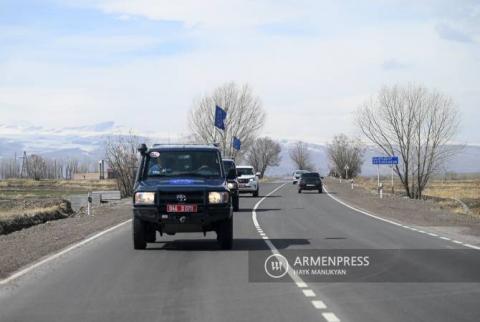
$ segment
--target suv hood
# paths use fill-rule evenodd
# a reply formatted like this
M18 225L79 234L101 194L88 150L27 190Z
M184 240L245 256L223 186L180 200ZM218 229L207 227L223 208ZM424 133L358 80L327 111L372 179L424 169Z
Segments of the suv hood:
M143 188L147 190L161 188L202 188L223 187L225 184L225 179L221 178L213 178L184 177L180 178L149 178L140 182L139 183L137 188Z
M243 176L239 176L238 178L245 179L255 179L255 175L241 175Z

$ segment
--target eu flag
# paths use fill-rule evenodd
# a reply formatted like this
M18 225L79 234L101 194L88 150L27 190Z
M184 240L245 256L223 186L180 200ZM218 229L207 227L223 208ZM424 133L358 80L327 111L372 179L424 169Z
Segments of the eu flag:
M238 150L236 151L240 150L241 146L241 140L236 137L234 137L233 140L233 144L232 144L234 149Z
M225 130L225 126L224 121L226 117L227 114L225 110L223 110L220 106L216 105L215 112L215 127L219 128L220 129Z

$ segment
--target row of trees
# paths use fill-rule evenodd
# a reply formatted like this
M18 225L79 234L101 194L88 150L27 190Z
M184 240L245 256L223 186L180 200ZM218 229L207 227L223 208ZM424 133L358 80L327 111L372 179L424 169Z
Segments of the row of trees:
M420 198L431 177L455 151L449 143L458 130L458 113L451 99L437 92L418 86L394 87L384 87L376 97L365 103L357 112L356 124L366 139L388 156L399 156L401 163L394 168L410 198ZM204 143L218 142L223 155L246 161L257 169L263 177L268 167L277 166L280 161L281 148L279 143L267 137L257 137L264 124L266 116L259 97L255 96L248 85L239 86L234 83L228 83L217 88L210 94L196 100L189 116L189 123L191 131L191 142ZM332 173L339 176L351 178L360 174L365 150L361 140L357 138L350 138L343 134L339 134L328 144L327 149ZM108 163L118 175L119 187L123 195L129 195L134 181L133 171L138 161L135 149L139 140L134 136L120 137L107 143L106 156ZM289 155L297 169L315 170L307 143L298 142L289 149ZM214 130L214 105L220 105L227 113L224 131ZM231 145L234 136L242 141L242 150L236 151Z
M450 144L459 129L459 115L452 99L436 91L429 90L422 86L402 86L383 87L378 94L363 104L357 111L355 122L364 137L386 156L398 156L401 162L393 168L403 186L407 196L411 198L422 199L423 192L432 176L443 167L450 157L459 152L460 146ZM363 160L364 149L360 139L351 139L342 134L335 136L333 140L328 146L328 153L333 172L343 177L347 174L350 178L360 173ZM347 165L349 169L348 173L343 172Z
M29 155L25 154L21 157L3 158L0 161L0 178L4 179L21 178L25 178L37 180L46 179L72 179L75 173L88 172L95 168L96 164L94 161L73 159L56 159L43 157L37 154Z

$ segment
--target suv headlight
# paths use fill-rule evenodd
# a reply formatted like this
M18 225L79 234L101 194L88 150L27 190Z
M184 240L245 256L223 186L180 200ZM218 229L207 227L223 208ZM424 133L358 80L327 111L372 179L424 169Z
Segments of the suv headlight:
M135 195L135 204L138 205L153 205L155 200L155 193L153 192L137 192Z
M232 182L228 182L227 185L228 189L236 189L237 187L236 183Z
M215 204L228 203L229 197L229 193L227 192L209 192L208 199L210 204Z
M249 182L253 182L254 180L254 178L250 178L249 181Z

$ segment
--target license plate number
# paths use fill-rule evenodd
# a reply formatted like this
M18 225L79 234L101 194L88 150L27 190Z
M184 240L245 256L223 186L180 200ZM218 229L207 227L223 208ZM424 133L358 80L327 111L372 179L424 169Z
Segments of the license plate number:
M175 213L182 212L187 212L192 213L197 212L197 205L193 205L177 204L167 204L167 212Z
M308 187L314 187L316 185L311 184L307 184Z

